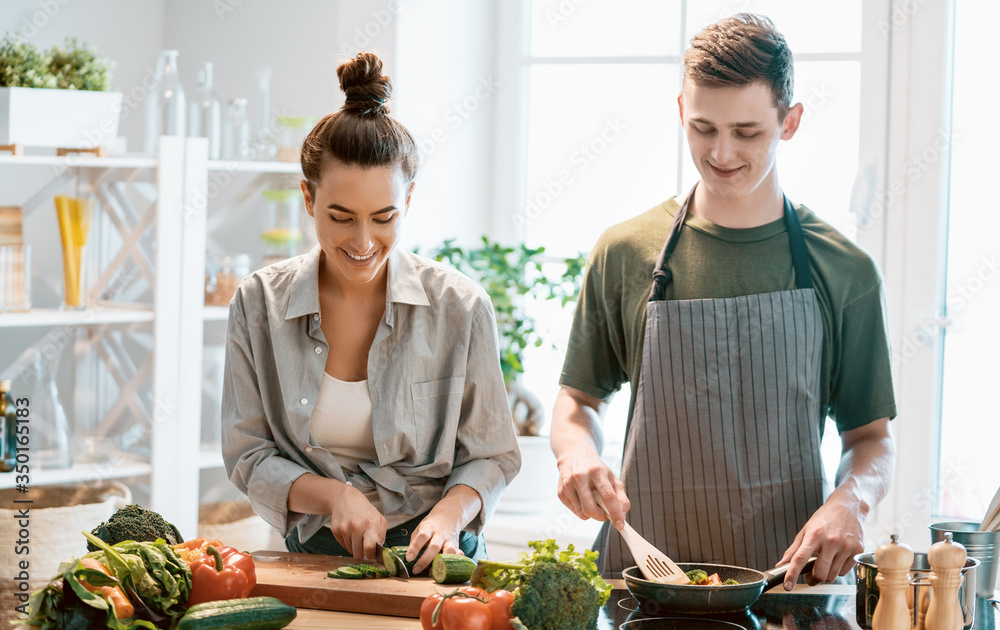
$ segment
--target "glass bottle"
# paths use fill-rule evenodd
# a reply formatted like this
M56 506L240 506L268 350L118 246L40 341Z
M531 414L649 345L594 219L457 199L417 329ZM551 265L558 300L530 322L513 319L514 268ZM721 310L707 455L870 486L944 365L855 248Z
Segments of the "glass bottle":
M213 64L207 61L199 71L198 85L195 96L190 105L188 121L189 125L188 135L192 137L204 137L208 139L208 158L215 160L220 159L221 149L221 103L214 91Z
M11 393L11 380L0 380L0 472L13 472L16 462L16 429L17 411Z
M31 466L45 469L66 468L72 466L73 461L70 446L70 429L64 409L60 401L56 385L56 380L61 352L56 352L49 359L40 347L32 348L33 369L30 377L33 381L29 398L31 402L30 414L31 430Z
M271 72L270 68L260 68L256 70L257 82L256 107L256 122L254 130L254 147L256 151L255 158L259 160L274 160L277 154L277 146L275 140L275 135L271 127L271 116L270 83Z
M223 158L231 160L250 160L251 148L250 125L247 112L247 100L243 98L235 98L230 100L227 110L227 115L223 141Z
M185 136L186 103L182 84L178 75L177 64L178 50L165 50L160 52L155 78L155 84L146 100L145 152L151 154L157 153L159 137L163 135Z

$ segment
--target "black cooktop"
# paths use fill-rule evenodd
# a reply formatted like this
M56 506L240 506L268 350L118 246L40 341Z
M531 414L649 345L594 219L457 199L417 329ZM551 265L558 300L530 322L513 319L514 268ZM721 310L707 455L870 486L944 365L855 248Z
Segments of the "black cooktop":
M637 601L625 590L615 589L601 612L598 625L599 630L857 630L861 629L856 620L855 597L846 595L764 594L746 613L700 616L686 616L674 614L649 614L639 609ZM1000 630L997 624L998 610L985 599L978 599L976 620L972 630Z

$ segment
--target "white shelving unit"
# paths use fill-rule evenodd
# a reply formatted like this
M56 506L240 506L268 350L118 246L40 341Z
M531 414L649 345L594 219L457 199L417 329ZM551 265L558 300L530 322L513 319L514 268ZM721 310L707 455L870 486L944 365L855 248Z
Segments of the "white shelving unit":
M20 204L26 217L40 208L51 207L53 198L80 178L96 188L98 198L91 233L100 226L117 234L118 251L105 252L106 265L97 271L98 288L105 287L123 265L132 264L134 277L142 274L150 285L151 303L118 301L98 304L79 310L36 308L27 313L0 313L0 371L16 371L20 357L5 355L2 340L29 333L36 336L64 329L74 339L74 361L80 362L81 348L109 347L101 356L107 375L95 376L92 369L74 369L73 395L61 391L63 401L73 398L76 412L89 412L95 398L94 391L110 385L120 393L98 429L117 437L116 427L125 422L148 432L148 454L119 453L100 463L81 463L65 469L31 471L30 487L104 479L148 478L151 508L162 513L182 531L197 531L199 488L203 473L224 467L220 451L201 448L203 371L205 328L228 320L228 307L204 305L206 249L219 249L212 236L235 227L261 191L301 172L298 163L208 160L205 139L163 137L158 157L128 155L105 158L77 156L0 156L0 175L29 171L45 180L26 200L0 199L0 205ZM130 365L125 352L114 350L123 332L149 333L150 343L147 363ZM120 188L137 182L151 184L156 196L146 213L132 207ZM223 205L212 194L211 186L225 189L229 200ZM0 474L0 489L14 486L14 476Z
M0 156L0 172L7 181L42 181L26 198L12 199L6 196L0 203L20 205L27 225L35 212L51 211L53 196L76 187L91 190L95 200L88 251L88 264L99 261L84 290L93 306L79 310L37 307L26 313L0 313L0 369L8 376L18 376L27 352L16 355L25 342L37 353L55 338L65 339L64 361L72 361L72 390L67 392L65 378L59 378L60 397L70 417L80 414L99 416L95 433L119 439L128 431L140 448L107 453L94 463L79 463L64 469L31 468L29 487L110 479L148 479L151 507L185 523L197 517L190 504L198 489L177 481L190 446L178 407L181 364L179 356L181 277L178 261L184 259L183 222L186 184L184 168L187 139L163 136L157 156ZM44 262L45 250L59 251L59 232L26 230L26 243L33 245L34 263ZM14 486L14 475L0 475L0 489ZM75 435L71 445L80 446L85 435ZM73 459L84 459L78 451Z

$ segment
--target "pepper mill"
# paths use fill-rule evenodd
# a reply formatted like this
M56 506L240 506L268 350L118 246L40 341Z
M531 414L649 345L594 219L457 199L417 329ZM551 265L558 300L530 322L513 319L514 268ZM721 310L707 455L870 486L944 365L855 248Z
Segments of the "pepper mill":
M953 541L952 533L946 532L944 541L933 544L927 554L931 569L930 579L932 594L926 617L925 624L926 630L962 630L965 623L958 594L962 579L961 571L966 562L967 554L965 547L959 543Z
M899 535L892 534L890 543L879 546L874 554L877 567L876 583L879 590L879 597L872 620L872 630L910 630L912 626L910 611L906 601L906 594L912 578L909 572L913 562L914 554L908 545L899 543Z

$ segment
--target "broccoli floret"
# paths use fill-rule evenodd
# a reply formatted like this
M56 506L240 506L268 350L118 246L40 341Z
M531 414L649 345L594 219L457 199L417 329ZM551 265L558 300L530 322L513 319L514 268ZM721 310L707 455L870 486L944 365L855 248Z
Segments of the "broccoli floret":
M124 541L130 540L138 542L152 542L161 537L170 545L178 544L184 541L176 527L167 521L158 513L144 508L135 504L130 504L116 511L107 521L102 523L93 530L92 534L111 545ZM98 547L92 543L88 541L88 551L98 551Z
M589 630L595 628L600 607L600 595L591 582L581 575L580 571L567 562L538 562L525 570L521 584L516 593L511 612L530 630Z
M703 570L699 569L692 569L694 570L687 571L686 575L690 581L691 584L703 584L707 582L709 577L707 573Z

